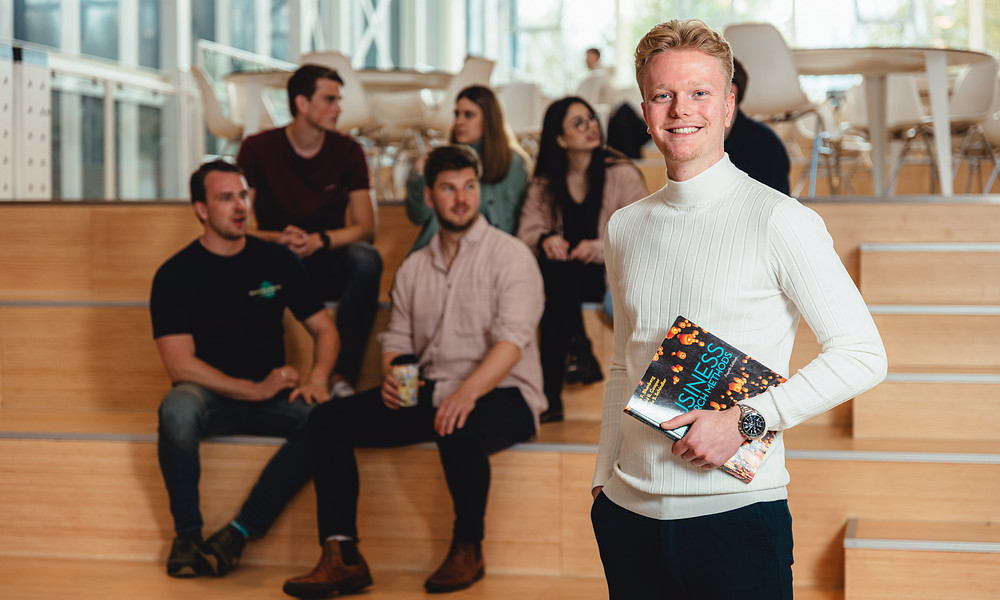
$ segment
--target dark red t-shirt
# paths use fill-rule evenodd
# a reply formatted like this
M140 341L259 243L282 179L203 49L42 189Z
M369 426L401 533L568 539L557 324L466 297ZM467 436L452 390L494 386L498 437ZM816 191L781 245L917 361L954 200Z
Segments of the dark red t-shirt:
M313 158L305 159L297 154L286 136L284 128L275 128L249 137L243 141L237 156L237 163L244 172L249 186L255 189L254 212L260 230L280 230L291 224L310 232L344 227L348 196L351 191L369 188L368 170L364 153L360 145L350 137L336 132L327 132L323 146Z

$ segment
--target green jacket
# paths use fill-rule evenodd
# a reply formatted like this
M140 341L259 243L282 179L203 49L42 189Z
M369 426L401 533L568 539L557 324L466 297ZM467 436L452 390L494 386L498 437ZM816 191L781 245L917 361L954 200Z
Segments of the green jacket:
M516 235L518 218L520 214L528 177L522 158L518 153L512 152L511 166L506 176L498 182L481 185L479 210L491 225L512 235ZM426 185L424 177L413 170L407 180L405 204L407 215L412 222L423 227L410 249L411 253L427 245L439 227L434 211L425 203L423 190ZM479 152L478 144L472 147Z

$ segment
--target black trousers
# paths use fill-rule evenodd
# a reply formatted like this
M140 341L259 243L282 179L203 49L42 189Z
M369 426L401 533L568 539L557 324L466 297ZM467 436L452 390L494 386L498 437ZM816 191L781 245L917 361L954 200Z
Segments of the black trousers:
M591 516L608 584L610 600L697 598L701 600L792 600L792 541L791 518L786 501L762 502L723 513L686 519L660 521L636 514L617 505L601 493L593 504Z
M606 290L604 264L589 264L578 261L553 261L542 257L539 262L543 278L546 297L544 310L539 329L539 348L543 373L543 387L550 410L562 409L561 393L563 385L570 338L586 338L580 303L587 301L602 302Z
M352 384L356 384L360 371L365 350L374 322L378 305L379 286L383 268L382 260L377 250L368 242L356 242L347 246L318 252L303 260L314 288L323 300L338 300L335 322L340 339L340 349L333 372L342 376Z
M370 389L348 398L336 399L318 406L309 416L309 454L316 492L320 544L331 535L344 535L357 539L357 510L360 482L354 447L389 448L430 441L436 441L455 514L453 538L462 543L475 543L483 540L485 512L490 481L489 455L532 437L535 431L534 418L518 388L498 388L481 397L462 428L447 436L438 436L433 427L436 409L432 405L433 382L428 382L421 388L417 407L390 409L382 403L380 388Z

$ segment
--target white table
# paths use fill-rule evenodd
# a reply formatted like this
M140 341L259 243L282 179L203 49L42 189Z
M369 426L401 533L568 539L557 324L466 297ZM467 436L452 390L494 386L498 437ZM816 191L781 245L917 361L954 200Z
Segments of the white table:
M244 127L244 138L261 130L265 108L262 99L265 88L285 88L293 72L277 69L270 70L236 72L225 75L223 79L229 88L230 102L230 110L237 120L241 120ZM368 94L375 93L430 89L445 89L453 77L451 73L435 71L420 71L412 69L361 69L357 73Z
M952 152L946 72L948 66L964 66L991 59L989 54L966 50L934 48L874 47L851 48L795 49L792 54L800 75L826 75L861 74L865 80L867 91L866 99L871 135L874 191L876 195L885 195L886 105L886 78L889 73L926 73L928 78L933 127L936 147L936 157L943 195L950 196L954 194L953 185Z

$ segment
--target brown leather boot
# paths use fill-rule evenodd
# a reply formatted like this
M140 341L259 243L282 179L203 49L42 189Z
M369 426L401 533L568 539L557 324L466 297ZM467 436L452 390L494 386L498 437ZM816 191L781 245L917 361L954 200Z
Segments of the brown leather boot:
M470 544L453 541L449 553L444 562L438 569L425 583L425 589L431 593L438 593L449 592L464 589L485 576L484 562L480 544Z
M358 553L358 563L350 565L345 564L341 552L340 541L330 540L323 544L321 556L318 563L310 573L287 580L283 587L284 593L297 598L322 598L337 592L344 594L357 592L373 583L368 567L363 557Z

